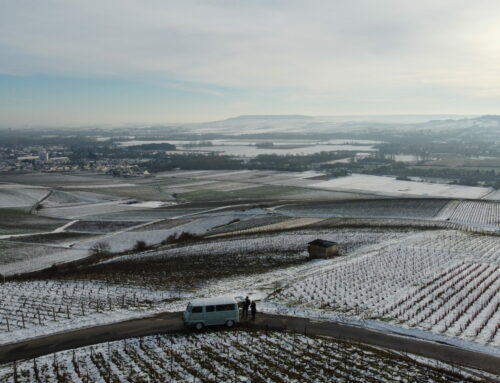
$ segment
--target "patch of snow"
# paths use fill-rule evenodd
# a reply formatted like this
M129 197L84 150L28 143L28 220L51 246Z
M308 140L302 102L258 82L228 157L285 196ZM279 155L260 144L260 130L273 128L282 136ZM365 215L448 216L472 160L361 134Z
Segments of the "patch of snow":
M311 187L321 189L365 193L378 194L390 196L407 196L430 197L467 198L474 199L478 199L486 195L491 192L490 188L430 183L406 181L398 180L392 177L356 174L353 175L315 183L311 184Z

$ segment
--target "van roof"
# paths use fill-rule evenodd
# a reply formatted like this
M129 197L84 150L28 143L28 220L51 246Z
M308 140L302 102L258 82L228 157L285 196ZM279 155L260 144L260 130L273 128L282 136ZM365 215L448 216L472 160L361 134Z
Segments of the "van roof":
M195 300L190 301L190 304L194 306L200 306L215 305L228 304L232 304L237 303L234 297L226 296L222 296L224 297L203 298L193 299Z

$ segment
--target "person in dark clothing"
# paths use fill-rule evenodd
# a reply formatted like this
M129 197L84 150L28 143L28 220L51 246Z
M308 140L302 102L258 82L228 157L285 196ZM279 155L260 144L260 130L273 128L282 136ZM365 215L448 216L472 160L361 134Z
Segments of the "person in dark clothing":
M252 320L255 320L256 312L256 302L254 301L252 301L250 306L251 310L251 312Z
M247 296L243 304L243 308L242 315L243 319L247 319L248 317L248 313L250 305L251 304L250 301L249 297Z

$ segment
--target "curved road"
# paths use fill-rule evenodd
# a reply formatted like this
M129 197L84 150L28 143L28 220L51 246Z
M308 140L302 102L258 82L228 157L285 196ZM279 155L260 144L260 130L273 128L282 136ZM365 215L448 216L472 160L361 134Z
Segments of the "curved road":
M446 344L381 332L360 327L327 321L322 321L304 318L274 315L259 313L256 321L243 322L238 326L243 327L274 330L284 330L331 337L371 345L422 356L448 363L461 365L485 371L500 376L500 357L460 348ZM6 363L21 359L28 359L64 350L105 342L140 336L144 336L163 333L188 331L183 326L181 313L163 313L152 317L137 319L54 334L8 345L0 346L0 363Z

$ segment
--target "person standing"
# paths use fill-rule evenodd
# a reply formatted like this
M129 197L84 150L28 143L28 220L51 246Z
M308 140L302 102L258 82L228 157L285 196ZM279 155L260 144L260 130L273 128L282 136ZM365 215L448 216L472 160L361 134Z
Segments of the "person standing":
M242 313L243 319L247 319L248 318L248 314L249 308L251 303L250 302L249 296L247 296L243 304L243 311Z
M251 312L252 320L255 320L256 312L256 303L257 302L253 301L251 303L250 309L251 307Z

